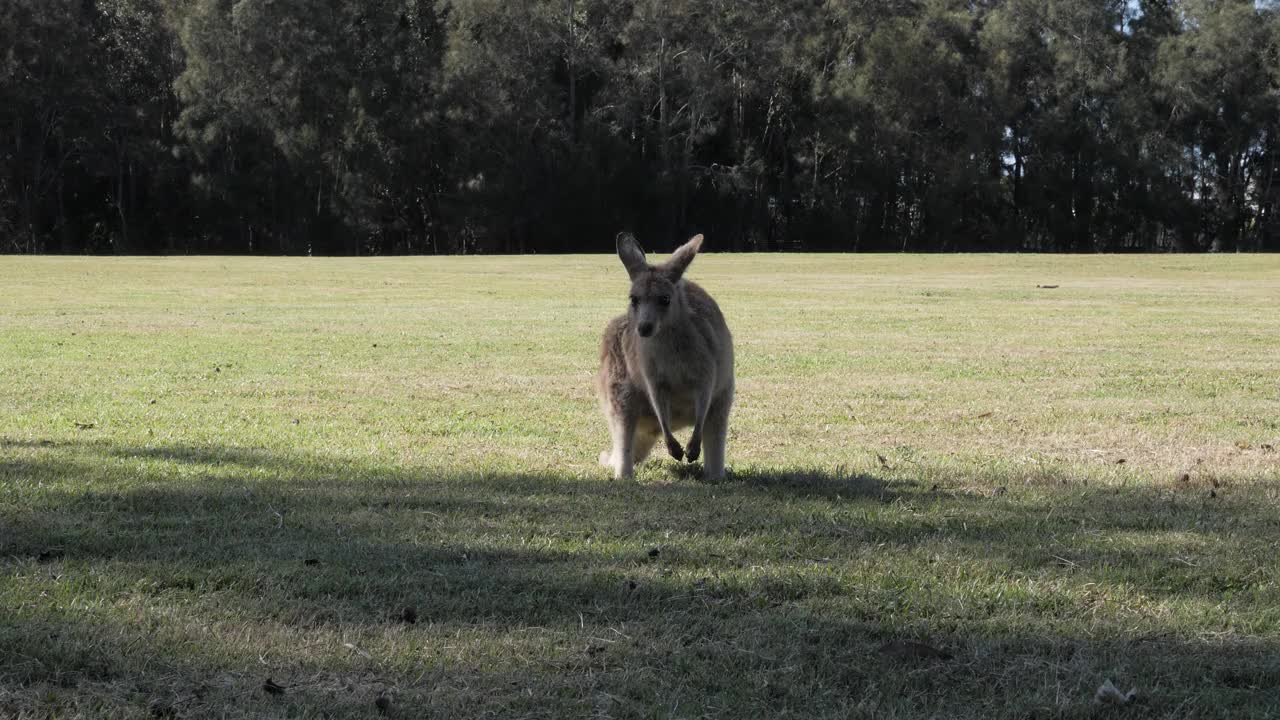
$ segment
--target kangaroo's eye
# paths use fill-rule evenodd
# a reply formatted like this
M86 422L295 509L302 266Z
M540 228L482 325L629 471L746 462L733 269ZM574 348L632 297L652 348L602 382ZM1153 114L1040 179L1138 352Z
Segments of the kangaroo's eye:
M659 303L662 307L666 307L670 305L671 299L670 297L663 296L658 298Z
M638 306L639 302L639 298L633 294L630 298L630 304L634 307Z

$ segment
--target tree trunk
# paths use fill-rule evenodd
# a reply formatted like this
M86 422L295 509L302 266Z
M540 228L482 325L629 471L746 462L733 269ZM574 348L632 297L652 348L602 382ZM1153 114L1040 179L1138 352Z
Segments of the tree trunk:
M576 146L579 139L579 132L577 118L576 67L576 41L574 17L575 13L575 0L568 0L568 48L566 62L568 74L568 91L569 95L568 120L573 142Z
M670 147L670 124L669 101L666 84L666 64L665 37L660 39L658 73L659 95L659 150L662 172L662 183L668 197L667 226L667 235L674 237L677 229L679 208L671 201L675 184L674 180Z
M120 240L114 249L117 254L129 252L130 246L129 230L126 203L126 160L127 152L124 140L116 140L116 208L120 223Z

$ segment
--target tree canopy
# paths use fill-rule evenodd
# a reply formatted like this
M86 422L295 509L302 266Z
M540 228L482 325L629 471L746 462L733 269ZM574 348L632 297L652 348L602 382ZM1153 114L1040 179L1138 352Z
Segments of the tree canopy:
M1279 251L1280 6L1253 0L822 0L788 3L748 0L0 0L0 252L372 254L601 251L625 228L662 250L699 231L718 249L896 251Z

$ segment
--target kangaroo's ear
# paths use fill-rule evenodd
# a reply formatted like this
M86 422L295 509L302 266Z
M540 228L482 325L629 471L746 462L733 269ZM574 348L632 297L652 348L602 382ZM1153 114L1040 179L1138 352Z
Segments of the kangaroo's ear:
M617 252L630 277L634 279L642 272L649 268L643 251L634 237L629 233L619 233L616 240Z
M673 281L678 280L687 269L700 249L703 241L703 236L699 233L677 249L664 265L664 269Z

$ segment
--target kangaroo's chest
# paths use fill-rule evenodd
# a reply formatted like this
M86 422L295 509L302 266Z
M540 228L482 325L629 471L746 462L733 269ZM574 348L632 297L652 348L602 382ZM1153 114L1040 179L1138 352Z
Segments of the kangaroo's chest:
M705 367L696 358L688 359L678 356L669 355L653 363L647 363L644 374L650 386L660 395L666 399L670 411L672 424L678 428L692 423L695 416L696 397L711 380Z
M692 425L696 416L696 401L698 386L685 382L672 382L669 378L659 380L651 384L659 397L665 400L668 410L672 428L679 428ZM643 390L648 393L648 386Z
M697 353L676 351L672 352L650 354L644 358L643 376L657 388L673 395L692 395L711 380L710 359Z
M669 403L671 424L673 429L677 429L693 425L696 420L696 408L693 394L677 394L672 396Z

